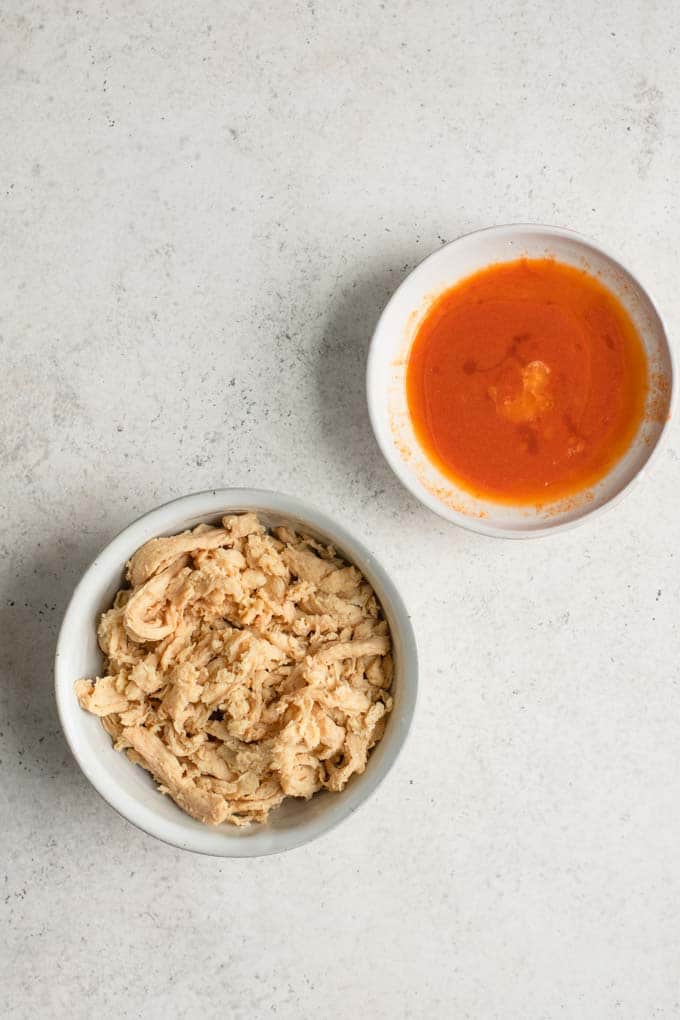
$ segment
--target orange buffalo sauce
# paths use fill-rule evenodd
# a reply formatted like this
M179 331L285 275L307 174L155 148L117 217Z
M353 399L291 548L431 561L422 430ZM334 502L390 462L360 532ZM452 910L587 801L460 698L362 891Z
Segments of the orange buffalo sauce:
M647 363L643 346L630 317L616 297L594 276L551 259L525 259L489 266L437 297L417 331L407 366L407 402L417 438L429 458L453 481L479 497L514 504L543 504L580 493L601 479L628 448L642 420L647 392Z

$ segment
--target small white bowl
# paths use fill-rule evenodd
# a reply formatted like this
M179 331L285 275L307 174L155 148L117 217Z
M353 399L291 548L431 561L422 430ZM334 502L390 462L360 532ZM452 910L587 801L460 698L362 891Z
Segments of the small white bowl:
M644 473L668 425L675 398L673 354L662 319L653 299L629 270L601 247L568 229L536 225L512 225L487 228L464 236L440 248L421 263L398 288L386 306L374 332L367 365L367 399L372 426L381 451L400 480L420 501L447 520L487 535L511 538L538 536L570 527L616 503ZM414 435L407 404L405 378L410 349L423 318L434 300L445 290L484 267L521 258L553 258L596 275L621 301L638 329L647 354L650 372L650 387L643 422L627 453L596 486L570 499L537 508L509 506L477 498L456 485L429 461Z
M271 854L295 848L314 839L348 817L371 795L393 765L404 742L414 714L417 688L417 649L409 615L392 581L370 552L358 540L324 514L293 497L265 491L229 489L198 493L174 500L142 516L123 531L98 555L76 588L66 612L58 640L55 665L55 688L59 715L66 739L81 769L102 797L124 817L150 835L183 849L222 857L248 857ZM395 660L394 705L383 737L370 754L365 773L353 777L341 793L320 792L307 802L290 798L272 813L267 824L239 828L226 824L214 828L203 825L180 810L169 797L160 794L149 774L115 750L99 719L81 709L74 693L75 680L101 673L102 656L97 644L96 629L100 613L109 606L122 583L125 563L137 548L154 536L174 534L203 522L217 521L224 513L255 510L264 522L272 526L288 521L334 545L346 559L357 566L372 585L382 605L391 630Z

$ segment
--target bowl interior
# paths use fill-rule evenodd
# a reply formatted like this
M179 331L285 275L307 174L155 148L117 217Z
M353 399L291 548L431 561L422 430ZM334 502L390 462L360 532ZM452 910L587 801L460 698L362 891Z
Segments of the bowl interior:
M439 249L416 268L393 295L377 326L370 351L367 382L370 413L376 437L389 463L406 486L424 503L445 517L480 532L520 537L571 524L617 499L646 466L670 417L673 387L672 357L664 326L655 305L639 282L617 260L575 233L557 228L534 226L513 226L487 229L463 237ZM643 421L627 453L597 485L573 497L540 507L515 507L479 499L457 486L427 459L415 437L407 407L405 379L409 352L420 324L432 301L443 291L482 268L495 263L512 261L521 257L539 258L550 257L584 270L599 278L621 301L639 331L648 358L650 383Z
M78 585L64 619L57 648L56 691L59 713L67 739L80 766L101 795L125 817L149 833L182 848L223 856L251 856L277 852L303 844L330 828L352 812L372 792L390 768L403 744L414 711L417 679L416 647L410 620L396 589L372 555L343 529L290 497L251 491L218 491L184 498L153 511L130 526L99 555ZM98 718L80 709L72 687L78 678L102 674L102 657L95 634L99 614L109 606L122 583L125 562L140 545L156 535L173 534L204 522L216 522L223 513L256 510L264 522L271 527L288 521L334 546L368 578L382 604L392 634L395 660L394 705L383 738L371 753L365 774L354 777L340 794L321 792L308 801L288 799L271 814L267 825L238 828L226 823L216 828L207 827L182 812L171 799L158 793L151 776L114 749Z

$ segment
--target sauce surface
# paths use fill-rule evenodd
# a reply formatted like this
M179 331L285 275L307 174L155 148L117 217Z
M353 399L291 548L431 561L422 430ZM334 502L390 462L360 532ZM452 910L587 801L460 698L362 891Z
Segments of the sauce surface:
M431 461L447 476L478 497L507 503L540 505L584 491L603 477L630 445L643 417L648 383L647 359L636 328L618 299L593 275L550 259L522 259L485 268L437 297L418 329L408 360L406 380L408 406L417 439Z

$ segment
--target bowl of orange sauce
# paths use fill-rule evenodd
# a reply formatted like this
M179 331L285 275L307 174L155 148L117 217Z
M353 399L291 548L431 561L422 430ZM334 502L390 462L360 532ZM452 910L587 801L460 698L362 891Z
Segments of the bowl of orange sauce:
M651 296L632 273L602 247L569 230L547 226L519 225L488 228L462 237L433 253L408 276L388 302L374 333L368 360L367 389L370 416L377 441L398 478L427 506L449 520L482 533L505 537L537 536L575 524L615 503L644 475L670 421L674 397L673 357L663 320Z

